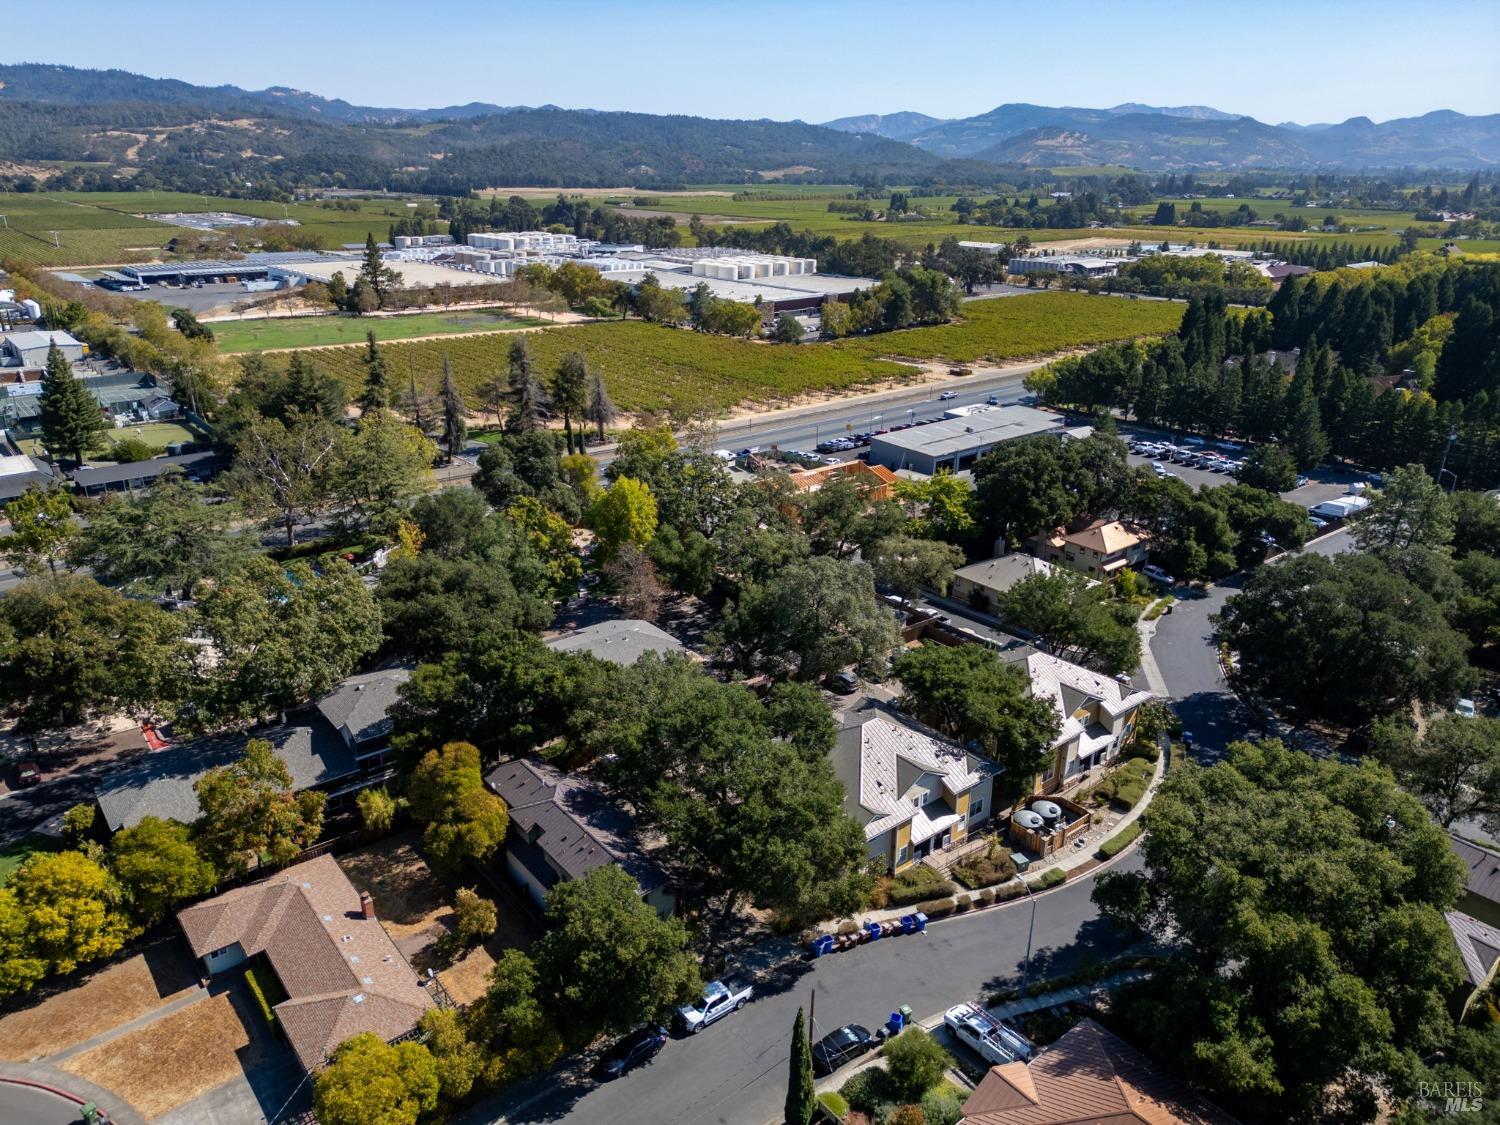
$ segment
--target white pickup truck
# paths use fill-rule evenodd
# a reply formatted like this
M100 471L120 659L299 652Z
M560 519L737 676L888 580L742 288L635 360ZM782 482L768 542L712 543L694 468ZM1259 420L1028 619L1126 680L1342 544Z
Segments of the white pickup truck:
M706 986L702 997L694 1003L680 1006L677 1010L678 1021L687 1033L695 1033L732 1011L738 1011L753 996L753 987L748 982L736 977L729 977L711 982Z
M1000 1021L978 1004L968 1003L950 1008L945 1014L945 1023L955 1037L969 1046L988 1063L1000 1064L1016 1061L1027 1061L1035 1054L1035 1048L1021 1033Z

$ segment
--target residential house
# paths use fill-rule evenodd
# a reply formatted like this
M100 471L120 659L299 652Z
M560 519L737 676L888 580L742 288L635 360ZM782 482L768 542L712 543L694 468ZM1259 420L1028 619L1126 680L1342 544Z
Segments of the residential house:
M968 565L955 571L949 596L990 614L999 614L999 597L1026 579L1040 575L1052 575L1058 570L1053 564L1033 555L1017 553L1004 555Z
M1138 567L1147 561L1149 550L1148 539L1144 532L1132 529L1119 521L1098 519L1074 531L1058 529L1050 535L1035 539L1037 555L1048 562L1060 564L1099 579L1110 579L1127 567Z
M539 907L557 884L581 878L596 868L614 864L634 878L642 898L665 918L675 912L676 900L663 869L644 852L636 819L625 809L609 798L591 778L575 773L565 773L549 763L532 759L515 759L501 763L485 777L487 786L504 800L511 816L506 843L506 868L511 877L524 886Z
M1235 1125L1235 1119L1191 1090L1186 1083L1162 1072L1149 1059L1092 1020L1085 1018L1027 1063L1018 1061L993 1065L963 1105L961 1125L1157 1125Z
M1052 759L1038 780L1037 792L1050 794L1074 787L1094 770L1117 757L1133 732L1136 711L1153 697L1150 692L1138 690L1102 674L1043 653L1033 652L1024 659L1033 697L1050 701L1060 725L1060 733L1052 747Z
M1493 926L1500 927L1500 853L1463 838L1450 835L1450 845L1467 869L1466 894L1457 907L1465 914Z
M992 784L999 767L940 735L875 703L857 711L838 733L830 758L845 790L844 809L863 826L869 855L896 872L935 852L965 842L970 831L989 818L992 812Z
M411 1033L434 1001L377 918L370 895L359 893L330 854L293 866L262 880L232 890L179 911L177 918L190 947L209 975L225 973L249 961L268 964L287 996L272 1008L303 1069L310 1073L320 1068L343 1040L368 1031L389 1042Z
M1500 971L1500 929L1456 911L1445 912L1445 917L1459 952L1464 972L1464 982L1456 999L1461 1019L1466 1018L1477 1003L1482 1003L1485 993L1495 982Z
M35 457L20 454L0 455L0 507L33 488L46 489L56 483L56 476L49 465Z
M196 453L154 458L133 462L83 466L69 473L69 478L77 490L87 496L101 495L110 491L132 492L149 487L165 474L174 471L180 472L192 480L206 480L217 474L224 462L217 453L210 450Z
M400 684L410 676L406 668L391 668L353 678L284 723L236 734L195 740L140 756L131 767L104 777L96 789L96 802L110 832L133 826L149 815L192 824L201 814L194 783L208 771L238 761L251 738L269 740L287 766L294 790L320 789L329 795L329 810L336 810L362 788L382 783L392 775L387 761L390 725L387 715Z
M646 652L654 652L664 657L676 654L691 656L691 652L672 636L650 622L632 619L618 619L605 621L564 633L547 641L546 646L554 651L586 653L602 660L621 665L630 665Z

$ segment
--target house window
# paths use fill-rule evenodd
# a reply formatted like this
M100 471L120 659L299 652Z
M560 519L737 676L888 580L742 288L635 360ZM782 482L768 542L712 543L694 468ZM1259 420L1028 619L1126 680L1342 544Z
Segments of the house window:
M898 853L896 864L899 866L904 864L909 860L910 846L902 846Z
M923 804L921 795L917 795L912 798L912 804L914 808L920 808Z
M983 812L983 800L972 800L970 808L970 819L977 819Z
M210 952L207 956L211 959L215 959L224 956L231 950L232 946L225 946Z

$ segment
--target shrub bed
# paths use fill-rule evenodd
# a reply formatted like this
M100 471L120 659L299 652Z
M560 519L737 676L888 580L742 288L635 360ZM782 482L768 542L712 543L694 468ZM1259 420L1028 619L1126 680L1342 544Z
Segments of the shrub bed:
M929 919L941 918L953 913L957 908L957 901L953 896L924 902L917 905L916 909L927 915Z
M1120 832L1102 843L1098 850L1099 854L1105 858L1111 858L1117 855L1122 851L1140 835L1143 829L1142 823L1138 818Z
M996 841L992 840L987 850L964 861L954 868L953 874L962 885L972 890L976 890L1006 881L1015 875L1015 867L1007 851Z
M817 1095L817 1100L834 1119L841 1121L846 1117L850 1110L850 1105L841 1094L836 1091L826 1091Z
M1067 872L1057 866L1048 870L1037 880L1036 889L1045 890L1060 885L1067 880Z
M957 889L954 883L944 878L934 869L919 862L888 879L885 890L890 906L904 906L954 893Z
M277 981L258 966L251 966L245 970L244 977L257 1004L268 1025L274 1027L277 1021L273 1006L286 998Z

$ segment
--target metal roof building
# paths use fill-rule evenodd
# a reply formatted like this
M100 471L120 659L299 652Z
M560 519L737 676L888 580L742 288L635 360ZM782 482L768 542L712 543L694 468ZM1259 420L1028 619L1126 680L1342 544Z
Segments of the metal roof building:
M868 461L895 471L908 469L931 476L945 469L957 472L972 468L979 457L1002 442L1043 433L1061 433L1065 427L1064 419L1057 415L1028 407L1013 405L987 409L956 418L924 424L874 437L871 442Z

